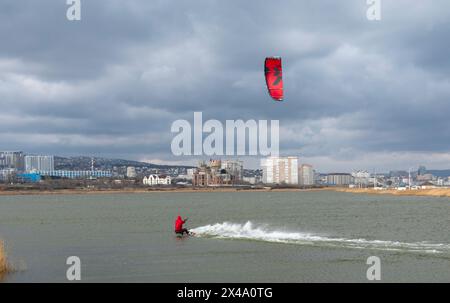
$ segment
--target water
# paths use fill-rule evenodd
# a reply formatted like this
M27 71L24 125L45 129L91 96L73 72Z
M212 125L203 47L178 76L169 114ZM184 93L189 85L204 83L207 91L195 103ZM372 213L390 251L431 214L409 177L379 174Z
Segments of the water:
M450 198L402 197L383 195L364 195L324 191L317 192L153 193L139 194L0 196L0 238L5 239L10 260L21 270L6 277L5 282L66 282L67 256L79 256L82 263L82 281L87 282L367 282L366 273L369 266L365 263L369 256L378 256L381 260L382 282L450 282ZM190 218L186 226L197 233L196 237L177 239L172 233L173 221L178 213Z

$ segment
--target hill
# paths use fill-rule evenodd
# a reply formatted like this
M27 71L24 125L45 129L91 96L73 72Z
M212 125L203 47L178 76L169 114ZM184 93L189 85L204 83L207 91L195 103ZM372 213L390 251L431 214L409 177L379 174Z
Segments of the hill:
M110 170L114 167L120 167L129 166L145 168L154 168L161 169L180 168L180 167L187 168L191 168L191 166L185 166L161 165L149 163L130 160L118 159L113 159L97 157L94 157L94 167L98 169L106 170ZM70 157L65 157L55 156L54 158L56 170L90 170L92 158L84 156Z

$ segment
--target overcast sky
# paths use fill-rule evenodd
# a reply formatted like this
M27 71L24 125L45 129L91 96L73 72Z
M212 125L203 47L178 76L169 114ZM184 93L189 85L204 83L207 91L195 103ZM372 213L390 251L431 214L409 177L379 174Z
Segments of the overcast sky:
M195 163L197 158L172 156L170 146L173 135L169 126L177 119L193 120L193 111L202 111L204 120L275 119L280 121L280 150L283 155L298 155L301 163L310 163L323 172L363 169L381 171L426 165L430 168L450 168L450 1L382 0L382 21L368 21L366 0L267 1L263 0L150 0L135 1L111 0L82 0L81 21L69 22L66 17L66 0L1 0L0 7L0 150L18 150L40 154L102 156L164 163ZM262 65L265 57L275 55L283 57L285 88L285 102L273 102L267 95ZM241 157L252 167L258 167L258 159Z

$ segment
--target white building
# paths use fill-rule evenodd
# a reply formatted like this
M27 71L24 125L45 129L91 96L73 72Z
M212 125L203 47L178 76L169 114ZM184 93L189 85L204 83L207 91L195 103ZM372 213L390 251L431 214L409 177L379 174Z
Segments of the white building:
M313 166L308 164L302 164L299 169L299 184L307 186L314 185L314 173Z
M136 171L135 167L127 167L126 176L129 178L135 178L136 176Z
M54 171L54 157L52 156L43 156L41 155L33 156L28 155L24 157L25 165L25 171L29 172L34 171Z
M298 185L298 157L269 157L261 160L261 164L263 171L263 183L270 184L285 184Z
M327 184L330 185L342 186L343 185L349 185L354 183L352 175L347 173L332 173L327 175Z
M160 175L155 175L153 174L147 177L146 175L143 179L143 184L146 185L150 186L161 185L170 185L172 180L170 176Z
M23 171L25 167L24 166L24 153L20 151L0 151L0 168L13 168L19 171Z
M113 175L111 171L91 171L93 170L85 171L72 171L64 170L44 171L40 171L36 170L34 172L42 176L56 177L74 179L95 178L109 178Z
M365 186L369 185L370 181L370 173L366 171L354 171L350 174L353 176L355 185L360 186ZM373 182L372 183L373 185Z
M0 181L6 181L12 176L17 173L17 170L13 168L9 168L5 169L0 169Z

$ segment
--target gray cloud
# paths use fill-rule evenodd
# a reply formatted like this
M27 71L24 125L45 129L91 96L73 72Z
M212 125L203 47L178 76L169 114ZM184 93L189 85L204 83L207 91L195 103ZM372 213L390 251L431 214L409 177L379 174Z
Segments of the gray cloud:
M170 155L170 124L177 119L193 119L193 111L202 111L205 119L279 119L282 128L281 153L299 155L322 171L342 169L378 167L382 169L395 168L422 163L433 166L444 165L450 150L449 116L450 78L449 51L450 13L448 1L411 3L405 0L383 2L382 22L369 22L366 18L366 1L247 1L156 1L82 0L82 22L67 22L65 1L19 1L5 0L0 6L0 149L21 149L36 153L75 154L94 154L175 163L196 161L193 157L179 158ZM267 96L262 69L264 57L278 54L283 57L286 101L282 103L273 102ZM256 165L258 159L248 158L248 163Z

